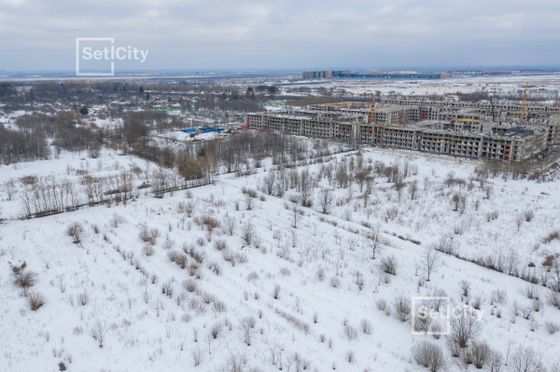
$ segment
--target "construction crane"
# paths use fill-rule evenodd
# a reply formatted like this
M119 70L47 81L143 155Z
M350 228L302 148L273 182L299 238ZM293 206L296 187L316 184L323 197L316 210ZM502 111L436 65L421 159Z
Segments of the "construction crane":
M368 119L368 123L372 123L376 121L376 101L375 97L373 97L370 105L370 109Z
M370 106L370 109L368 117L368 123L374 124L372 126L373 131L372 135L375 140L378 144L381 143L382 129L383 128L377 128L376 124L377 120L376 105L376 100L375 95L372 99Z
M520 115L521 123L526 125L528 113L527 112L527 106L528 90L527 86L524 86L523 88L522 103Z

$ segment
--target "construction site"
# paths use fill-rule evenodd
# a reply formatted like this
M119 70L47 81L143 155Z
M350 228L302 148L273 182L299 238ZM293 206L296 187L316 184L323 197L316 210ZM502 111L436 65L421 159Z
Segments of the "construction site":
M272 130L288 134L393 148L406 149L476 159L496 160L506 162L511 162L542 158L560 142L560 107L536 103L528 104L526 92L521 102L469 102L453 100L437 100L426 98L394 97L364 102L344 102L310 105L300 108L286 107L280 111L249 114L247 120L250 128L260 130Z

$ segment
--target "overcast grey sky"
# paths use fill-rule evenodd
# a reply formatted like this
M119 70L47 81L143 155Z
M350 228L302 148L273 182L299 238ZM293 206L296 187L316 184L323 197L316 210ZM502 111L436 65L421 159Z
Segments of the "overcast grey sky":
M132 45L149 50L149 57L144 64L121 64L116 68L161 69L276 68L301 68L343 66L350 67L507 65L560 65L560 0L554 0L337 0L204 0L0 0L0 70L70 70L74 69L75 37L114 36L117 45Z

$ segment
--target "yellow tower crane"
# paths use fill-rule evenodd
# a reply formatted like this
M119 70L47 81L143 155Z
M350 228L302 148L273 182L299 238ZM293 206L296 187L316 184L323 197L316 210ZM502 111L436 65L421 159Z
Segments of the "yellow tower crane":
M370 105L370 110L368 118L368 123L372 123L376 121L376 100L374 96Z

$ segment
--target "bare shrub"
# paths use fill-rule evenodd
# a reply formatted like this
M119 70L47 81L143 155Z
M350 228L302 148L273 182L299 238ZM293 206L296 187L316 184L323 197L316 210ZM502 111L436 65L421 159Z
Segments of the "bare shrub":
M226 214L223 221L223 228L226 234L230 235L230 236L234 234L236 225L236 220L234 216L230 216L230 215L226 213Z
M36 292L29 292L27 296L30 307L32 311L36 311L45 304L44 298L40 293Z
M357 338L358 336L358 331L353 327L348 324L345 324L344 327L344 334L349 341L351 341Z
M395 312L395 316L400 320L404 322L410 319L411 313L411 306L410 299L403 295L402 295L395 298L393 304L393 308Z
M144 242L148 244L155 245L156 241L160 234L158 230L154 228L150 229L146 226L148 225L143 225L139 234L139 238Z
M511 360L510 367L513 372L543 371L545 370L543 365L539 356L535 351L535 350L529 347L526 348L520 345L517 350L513 354Z
M216 324L211 328L211 332L210 332L213 339L217 339L221 331L221 326L220 324Z
M465 308L459 316L454 316L451 320L451 337L454 342L458 344L460 348L466 348L470 340L476 336L480 330L480 324L477 318L475 313L466 308Z
M223 240L219 239L214 242L214 246L216 250L221 251L223 251L227 246L226 242Z
M438 372L444 367L445 363L443 352L439 346L431 342L427 341L422 341L414 345L412 353L415 361L420 365L428 369L432 372Z
M211 232L220 227L220 223L216 218L206 215L200 217L195 219L195 222L200 225L205 227L207 231Z
M186 290L191 293L195 292L198 288L197 282L195 280L191 279L188 279L183 282L183 286L185 289Z
M339 278L335 276L331 278L329 282L331 286L331 287L335 288L339 288L341 283Z
M81 240L81 235L83 231L83 229L82 225L76 222L76 223L71 224L67 229L67 235L71 237L74 244L80 244Z
M147 244L143 246L142 252L143 254L148 257L152 256L155 252L153 245Z
M14 283L19 287L25 290L32 287L35 284L36 280L36 274L32 272L28 271L21 271L16 274L13 275Z
M273 288L273 292L272 294L274 299L278 300L279 298L280 291L281 289L279 285L275 285L274 290Z
M366 319L362 319L361 323L360 321L360 326L363 333L367 335L370 335L372 332L372 326L371 322Z
M489 371L492 372L500 372L502 369L503 363L503 359L502 354L494 350L492 350L488 359Z
M547 332L551 335L553 335L560 331L560 326L559 324L552 321L546 321L545 324L545 328Z
M78 303L82 306L83 306L87 305L89 301L89 297L87 293L85 292L81 292L83 293L78 294L77 299Z
M387 305L387 301L383 299L378 299L376 302L376 306L379 311L385 312L388 306Z
M254 234L254 227L250 220L247 220L245 224L243 225L241 233L241 236L244 242L247 246L251 244Z
M346 354L346 361L351 364L355 362L355 355L353 351L348 351Z
M213 304L214 311L219 312L217 313L225 312L226 308L226 306L224 302L220 301L214 301Z
M550 292L547 297L550 304L560 310L560 292Z
M196 367L200 365L202 361L202 354L201 350L197 348L198 349L193 350L192 353L194 366Z
M187 256L184 254L174 250L172 250L168 252L168 257L170 261L176 263L180 268L185 269L185 268L187 264Z
M472 357L473 362L476 368L480 369L484 367L486 364L490 355L491 351L488 345L484 342L473 342L470 349L470 353Z
M105 321L97 320L94 324L91 330L91 334L94 340L96 340L98 344L99 348L103 348L105 340L106 335L109 329Z
M381 269L386 273L392 275L396 275L397 265L396 258L393 256L389 257L386 257L381 260Z
M533 219L535 215L533 211L532 210L528 210L524 212L524 217L526 222L531 222Z

